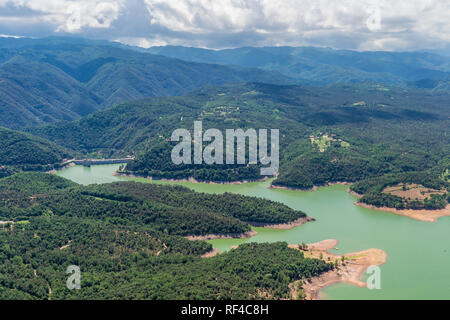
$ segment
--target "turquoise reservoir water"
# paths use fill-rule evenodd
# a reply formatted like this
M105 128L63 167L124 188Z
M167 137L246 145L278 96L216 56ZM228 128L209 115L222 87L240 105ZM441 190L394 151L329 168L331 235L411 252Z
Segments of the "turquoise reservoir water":
M292 208L301 210L318 220L290 230L278 230L255 228L258 234L249 239L214 240L210 242L221 251L227 250L233 245L248 242L266 242L285 241L292 244L317 242L326 239L338 239L339 253L346 253L373 248L380 248L388 253L388 262L381 267L381 290L371 290L347 284L339 284L328 287L323 292L323 298L328 299L450 299L450 217L443 217L435 223L422 222L390 213L358 207L352 204L357 199L345 191L347 187L342 185L320 188L313 192L294 191L267 188L270 182L263 182L231 185L203 184L187 182L171 182L155 181L139 178L128 178L112 176L120 165L103 165L89 167L75 166L57 172L58 175L82 184L103 183L128 180L145 182L183 185L199 192L218 193L228 192L261 197L284 203Z

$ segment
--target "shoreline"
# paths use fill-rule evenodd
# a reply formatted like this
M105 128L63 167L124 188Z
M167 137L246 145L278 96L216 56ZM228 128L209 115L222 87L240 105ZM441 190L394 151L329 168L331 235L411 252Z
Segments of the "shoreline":
M377 207L377 206L359 202L354 202L354 205L360 207L380 211L392 213L410 218L416 220L424 222L436 222L440 217L450 216L450 203L445 208L433 210L429 209L399 209L388 207ZM357 193L349 189L346 191L350 194L359 198L361 198L363 195Z
M297 219L291 222L278 224L263 223L253 222L246 222L249 224L254 227L258 227L270 229L285 230L289 230L299 226L301 226L307 223L307 222L311 222L316 221L316 219L308 216Z
M112 174L115 176L122 177L147 179L153 181L176 182L185 182L198 183L218 185L238 185L242 184L267 181L270 177L265 177L261 179L249 180L243 180L227 182L228 181L199 181L192 177L188 178L178 179L160 178L149 176L144 176L132 174L121 173L117 171Z
M351 190L350 187L347 191L349 194L359 198L361 198L363 195Z
M424 222L436 222L440 217L450 216L450 204L443 209L433 210L422 209L418 210L412 209L398 209L386 207L376 207L376 206L358 202L354 202L354 205L365 208L375 210L393 213L399 215L407 217L416 220Z
M289 245L289 247L304 252L306 258L317 258L329 262L334 262L337 260L340 265L336 268L318 276L309 279L304 281L302 286L307 300L320 300L320 294L323 289L331 285L338 283L349 283L361 287L365 287L368 285L360 279L369 266L379 266L387 263L387 253L380 249L371 249L340 255L328 252L328 250L335 248L338 242L335 238L322 241L307 245L307 249L303 250L297 245ZM344 256L344 262L341 261ZM292 290L292 294L296 293Z
M243 233L239 233L219 234L211 234L200 236L187 236L183 237L191 241L196 241L198 240L203 241L219 239L243 239L250 238L258 234L257 233L257 232L253 230Z
M117 164L128 163L125 161L135 159L132 157L128 158L118 159L106 159L100 158L102 159L71 159L60 163L61 167L52 169L52 170L47 171L47 173L55 173L58 171L62 170L78 165L83 165L83 163L87 163L90 165L102 165L113 164Z
M46 172L47 173L52 173L52 174L56 173L61 170L62 170L75 166L75 163L71 162L67 164L66 164L63 166L57 169L55 169L55 168Z
M202 256L201 254L201 258L210 258L215 256L221 253L220 252L217 248L215 248L213 247L210 251L205 253Z
M193 241L199 240L204 241L220 239L243 239L250 238L256 236L259 232L253 230L243 233L216 234L211 234L200 236L185 236L186 239ZM270 229L285 230L289 230L302 225L308 222L316 221L316 219L306 216L293 221L288 223L277 224L263 223L251 222L247 222L250 226L254 227L258 227Z
M267 187L270 189L277 189L284 190L297 191L312 192L318 190L319 188L328 187L336 185L351 185L354 183L348 182L332 182L328 183L320 185L315 185L311 188L299 188L283 186L274 185L272 184Z

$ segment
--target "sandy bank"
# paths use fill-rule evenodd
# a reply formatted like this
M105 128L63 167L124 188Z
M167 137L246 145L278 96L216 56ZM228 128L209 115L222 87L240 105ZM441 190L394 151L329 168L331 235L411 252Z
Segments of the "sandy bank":
M300 226L308 222L312 221L316 221L316 219L306 216L307 217L300 218L294 221L288 223L278 224L259 223L255 222L247 222L252 226L257 227L261 227L270 229L287 230Z
M201 236L186 236L185 238L192 241L199 240L204 240L225 239L240 239L249 238L254 236L258 233L257 232L252 230L244 233L240 233L220 234L212 234Z
M212 248L212 250L206 253L201 256L203 258L210 258L215 256L219 254L221 252L216 248Z
M354 192L356 191L352 191L350 188L347 190L348 193L359 198L360 198L364 195Z
M354 204L361 207L393 213L411 218L417 220L425 222L435 222L438 218L446 216L450 216L450 205L447 205L445 209L433 210L423 210L403 209L401 210L393 208L385 207L378 207L370 205L363 203L355 202Z
M383 250L377 249L370 249L359 252L338 255L327 252L329 250L337 246L338 240L331 239L308 245L306 249L302 249L297 245L291 245L288 247L303 251L306 257L311 257L323 260L329 262L333 262L338 261L338 268L325 273L319 276L311 278L303 283L303 289L306 295L306 299L311 299L316 300L320 298L320 291L331 284L340 283L350 283L362 287L366 287L366 283L361 281L361 277L365 272L369 266L378 266L387 262L387 254ZM344 262L341 261L344 256Z
M450 205L447 205L446 208L437 210L430 210L424 209L420 210L408 209L398 209L387 207L379 207L359 202L354 202L354 205L366 208L375 210L388 212L408 217L417 220L425 222L436 222L440 218L446 216L450 216ZM356 197L360 198L363 196L349 189L348 192Z

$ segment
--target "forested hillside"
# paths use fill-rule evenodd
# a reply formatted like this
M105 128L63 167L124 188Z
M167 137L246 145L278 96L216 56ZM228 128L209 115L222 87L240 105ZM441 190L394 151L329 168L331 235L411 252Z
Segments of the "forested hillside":
M450 76L445 78L439 79L424 79L416 81L409 83L409 86L419 88L423 88L431 90L433 92L449 92L450 90Z
M3 200L9 199L11 194L15 199L22 199L28 198L36 194L46 194L50 192L76 186L77 184L69 180L61 178L55 175L35 172L31 172L27 173L20 173L0 180L0 193Z
M215 233L224 234L246 232L250 227L243 221L288 222L306 214L267 200L227 194L215 198L211 195L196 193L186 188L128 182L82 187L57 176L41 173L22 173L0 180L0 271L0 298L5 299L66 299L70 298L99 299L121 298L126 299L270 299L291 298L289 284L297 280L310 277L331 269L333 265L314 259L305 259L302 252L288 248L286 243L244 245L235 250L209 259L201 259L201 255L211 250L211 245L202 241L189 241L180 236ZM84 289L71 291L66 288L66 267L75 264L81 268Z
M251 81L276 84L291 84L299 82L315 85L372 81L382 83L403 84L421 88L434 88L438 91L447 91L450 63L448 58L429 53L401 53L340 51L322 48L294 48L288 47L266 48L245 48L217 51L178 47L157 47L146 50L110 42L71 38L15 39L0 39L0 126L17 129L65 120L74 120L96 111L122 102L154 96L166 96L181 95L206 85L220 85L231 82Z
M284 205L267 200L245 197L229 194L218 196L196 193L186 188L128 182L73 188L68 188L74 185L67 180L42 173L22 173L0 180L0 197L4 202L0 210L0 217L7 219L18 219L17 214L22 219L33 216L39 216L45 211L57 216L90 217L118 223L132 223L151 226L160 231L175 235L181 235L238 234L248 232L250 228L247 222L254 222L275 224L280 223L288 223L307 216L303 212L292 210Z
M11 130L0 127L0 178L18 170L48 170L61 163L64 158L70 157L70 152L63 148L42 138L33 136L29 134Z
M448 168L449 146L449 109L450 93L435 93L422 89L413 89L375 84L334 85L323 88L299 86L279 86L263 84L240 84L205 88L181 97L155 98L127 103L89 116L78 121L34 129L33 132L67 147L84 152L100 152L104 155L135 153L136 159L128 164L125 172L158 177L177 178L195 177L199 180L235 181L257 178L259 170L251 167L221 168L217 166L196 166L186 167L173 165L170 160L171 145L167 141L175 128L186 128L192 131L194 120L203 120L203 129L212 128L255 128L280 129L280 140L281 163L280 174L273 184L298 188L310 188L315 185L343 181L352 182L389 173L433 170L442 174Z
M399 209L444 209L450 201L448 171L441 175L440 172L424 171L425 172L413 172L397 174L389 174L379 177L363 180L351 186L351 190L361 195L359 202L380 207L389 207Z
M39 39L0 39L0 126L16 129L64 120L74 120L100 109L125 101L154 96L180 95L205 85L247 81L257 81L273 83L292 83L291 79L278 73L235 66L224 66L196 63L192 63L142 52L114 43L71 38L47 38Z
M149 201L159 202L171 206L179 206L191 210L221 212L243 221L251 222L275 224L292 222L300 218L305 218L306 216L303 212L297 211L279 203L268 200L264 200L257 198L237 195L228 193L216 195L192 192L193 191L184 187L174 186L163 186L155 184L145 184L129 182L130 183L114 183L98 186L88 186L83 189L83 193L106 199L124 201L124 200Z

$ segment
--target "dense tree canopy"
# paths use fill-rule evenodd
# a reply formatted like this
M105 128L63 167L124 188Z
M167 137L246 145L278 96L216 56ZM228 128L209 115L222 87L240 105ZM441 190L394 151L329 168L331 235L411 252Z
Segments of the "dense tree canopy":
M23 170L29 171L30 170L49 170L60 164L64 158L70 157L70 152L67 150L54 144L47 140L24 133L0 127L0 177L6 176L16 171Z
M249 225L241 221L282 222L291 221L306 214L271 201L229 194L218 196L197 193L185 188L128 182L82 187L57 176L41 173L20 173L0 180L0 299L273 299L290 298L289 284L297 280L309 278L331 269L333 265L320 260L304 258L302 252L288 248L287 243L263 244L247 244L229 252L207 259L199 257L212 249L211 245L203 241L189 241L181 236L215 233L221 234L238 233L250 230ZM82 273L82 289L70 291L66 286L66 268L71 265L78 265Z
M448 192L450 188L450 183L445 179L436 178L432 172L428 171L422 172L415 172L396 174L389 174L374 178L365 179L351 186L351 190L363 196L358 201L371 205L379 207L388 207L400 209L440 209L445 208L450 200ZM383 192L387 187L401 185L406 192L407 186L412 184L421 186L441 192L435 194L431 194L423 199L406 199L402 197L385 192Z
M225 181L252 180L260 177L258 166L174 165L169 158L173 145L169 142L172 131L178 128L185 128L192 131L194 120L202 120L204 130L211 128L225 129L280 128L280 173L274 184L298 188L308 188L325 183L342 181L353 182L390 173L414 172L428 170L438 177L448 169L448 158L450 153L449 134L449 111L447 107L450 100L448 92L434 93L421 89L413 89L384 85L364 83L351 85L333 85L325 88L298 86L279 86L264 84L247 84L205 88L182 97L156 98L127 103L74 122L36 129L32 132L55 141L67 147L83 152L100 152L103 156L135 154L137 158L128 164L124 172L147 176L179 179L191 177L204 181Z

